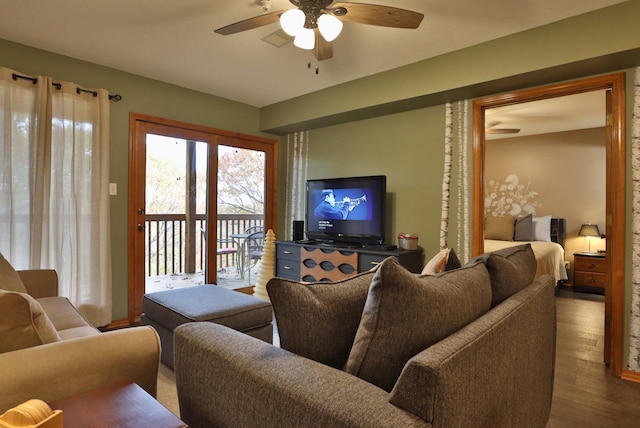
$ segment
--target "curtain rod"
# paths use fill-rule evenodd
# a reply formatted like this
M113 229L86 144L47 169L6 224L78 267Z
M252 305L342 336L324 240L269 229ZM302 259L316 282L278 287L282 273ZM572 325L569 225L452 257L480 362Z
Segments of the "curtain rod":
M26 76L19 75L15 73L12 73L12 79L15 80L21 79L30 81L34 84L38 83L37 82L37 78L34 78ZM94 97L98 97L98 92L77 87L76 92L77 94L84 93L90 93ZM122 96L118 94L113 95L109 94L109 100L116 102L122 100ZM59 90L62 88L62 84L58 82L52 82L52 86Z

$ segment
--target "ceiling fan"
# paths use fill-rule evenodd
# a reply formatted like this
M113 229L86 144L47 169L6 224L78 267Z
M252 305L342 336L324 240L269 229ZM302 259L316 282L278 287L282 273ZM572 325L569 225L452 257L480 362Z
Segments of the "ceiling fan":
M270 0L260 0L260 4L266 13L219 28L214 31L218 34L229 35L253 29L280 21L284 31L291 36L295 37L294 44L302 49L313 50L316 57L319 61L331 58L333 54L332 42L339 34L342 27L342 21L386 27L415 29L419 26L424 16L420 13L398 8L373 4L342 2L335 2L331 0L288 0L297 8L293 9L270 12Z
M521 129L517 128L495 128L503 122L499 121L490 121L485 128L485 132L488 134L512 134L519 133Z

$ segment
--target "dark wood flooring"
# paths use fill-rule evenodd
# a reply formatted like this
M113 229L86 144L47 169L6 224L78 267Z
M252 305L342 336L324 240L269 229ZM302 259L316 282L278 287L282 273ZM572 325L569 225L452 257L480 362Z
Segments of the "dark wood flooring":
M640 384L619 379L610 375L607 366L603 363L604 341L604 297L595 295L558 290L556 301L557 305L558 325L555 381L551 415L546 428L640 427Z

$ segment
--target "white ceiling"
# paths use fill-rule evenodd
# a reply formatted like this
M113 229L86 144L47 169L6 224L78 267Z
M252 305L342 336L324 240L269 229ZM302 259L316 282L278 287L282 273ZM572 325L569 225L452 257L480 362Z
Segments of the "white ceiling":
M487 134L486 139L491 140L567 131L600 127L605 127L606 103L604 90L599 90L579 94L548 99L489 109L485 113L485 124L489 125L493 122L500 122L494 128L514 128L521 130L515 134Z
M622 2L618 0L442 0L371 0L367 2L403 8L423 13L425 18L419 28L414 30L384 28L346 22L342 33L334 43L334 58L316 64L309 52L300 50L291 43L279 48L260 40L279 29L278 23L234 35L224 36L213 33L214 29L261 14L260 0L19 0L0 0L0 38L31 46L260 107L528 29ZM272 0L271 11L292 8L288 0ZM312 68L306 68L311 57ZM106 88L117 93L119 88ZM313 70L319 64L319 74Z

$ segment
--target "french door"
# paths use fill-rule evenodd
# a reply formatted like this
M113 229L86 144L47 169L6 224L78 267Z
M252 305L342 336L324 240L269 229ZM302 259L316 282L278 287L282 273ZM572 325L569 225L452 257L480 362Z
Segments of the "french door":
M240 240L248 228L263 230L275 229L276 187L275 169L277 149L277 141L244 135L132 113L130 117L129 194L128 221L128 269L129 323L135 322L141 312L142 294L181 285L203 283L224 285L230 288L250 286L251 275L245 275L245 243Z

